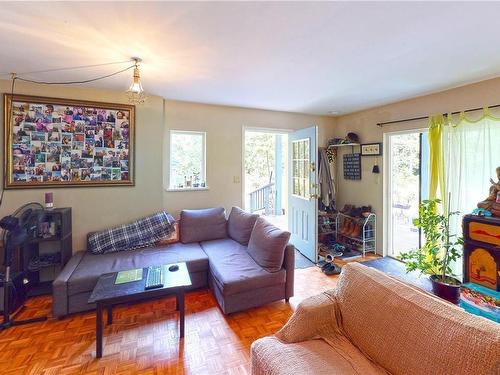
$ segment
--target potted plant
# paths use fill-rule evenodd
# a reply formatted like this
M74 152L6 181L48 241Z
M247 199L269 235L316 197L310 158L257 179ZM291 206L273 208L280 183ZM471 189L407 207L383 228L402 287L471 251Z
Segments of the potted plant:
M449 213L445 215L438 213L437 207L440 202L439 198L432 200L424 200L419 207L419 217L413 221L414 225L423 231L425 239L425 243L421 248L409 251L400 255L400 259L406 262L406 271L410 272L415 270L419 270L424 274L430 275L434 294L451 302L458 303L460 296L460 290L461 282L454 277L451 267L451 263L459 259L461 256L463 241L462 237L450 233L450 218L460 214L458 211Z

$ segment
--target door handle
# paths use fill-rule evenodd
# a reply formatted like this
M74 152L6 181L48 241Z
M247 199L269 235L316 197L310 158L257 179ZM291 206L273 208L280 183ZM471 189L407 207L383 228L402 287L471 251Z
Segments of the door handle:
M318 194L310 194L310 199L318 199L319 198Z
M312 172L315 172L316 170L316 166L314 162L311 162L310 164L310 168Z

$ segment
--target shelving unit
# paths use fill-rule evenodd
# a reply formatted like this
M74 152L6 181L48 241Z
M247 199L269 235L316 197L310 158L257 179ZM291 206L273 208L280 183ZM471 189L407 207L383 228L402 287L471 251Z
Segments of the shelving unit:
M324 211L320 211L318 215L318 233L319 237L333 236L335 240L337 230L337 213L331 213ZM318 242L322 242L321 240Z
M347 246L354 247L360 251L363 257L369 252L376 253L376 215L373 213L369 213L367 217L353 217L342 213L338 213L336 227L337 235L337 242ZM341 233L341 229L346 220L351 220L356 226L361 226L360 235L358 236L352 236Z
M43 222L46 225L47 233L38 228L39 236L31 239L24 247L22 254L22 261L23 269L29 281L28 296L34 296L52 293L52 282L72 256L72 231L71 208L57 208L45 212ZM30 263L33 259L44 255L49 255L53 258L53 262L49 263L40 264L38 270L29 269Z
M319 265L325 260L326 254L321 249L323 245L327 248L330 243L334 243L336 241L337 233L337 212L330 212L319 210L318 213L318 247L317 264Z

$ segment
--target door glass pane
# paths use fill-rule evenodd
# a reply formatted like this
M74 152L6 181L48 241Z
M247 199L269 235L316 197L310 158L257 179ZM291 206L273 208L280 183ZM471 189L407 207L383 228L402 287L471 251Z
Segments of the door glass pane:
M292 172L293 181L292 194L300 197L309 199L309 175L310 155L309 151L310 147L309 143L310 139L302 139L300 140L293 141L292 162L293 167Z
M392 202L390 222L391 228L390 249L391 255L397 256L402 252L406 252L412 249L419 247L419 231L413 224L413 219L418 218L418 208L420 200L420 132L405 134L390 135L390 146L391 200Z

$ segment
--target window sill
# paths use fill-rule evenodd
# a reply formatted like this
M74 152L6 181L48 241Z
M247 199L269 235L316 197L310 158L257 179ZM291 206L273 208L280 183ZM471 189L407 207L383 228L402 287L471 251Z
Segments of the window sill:
M209 187L195 187L191 188L171 188L165 189L165 191L170 192L181 192L200 191L204 191L209 190Z

